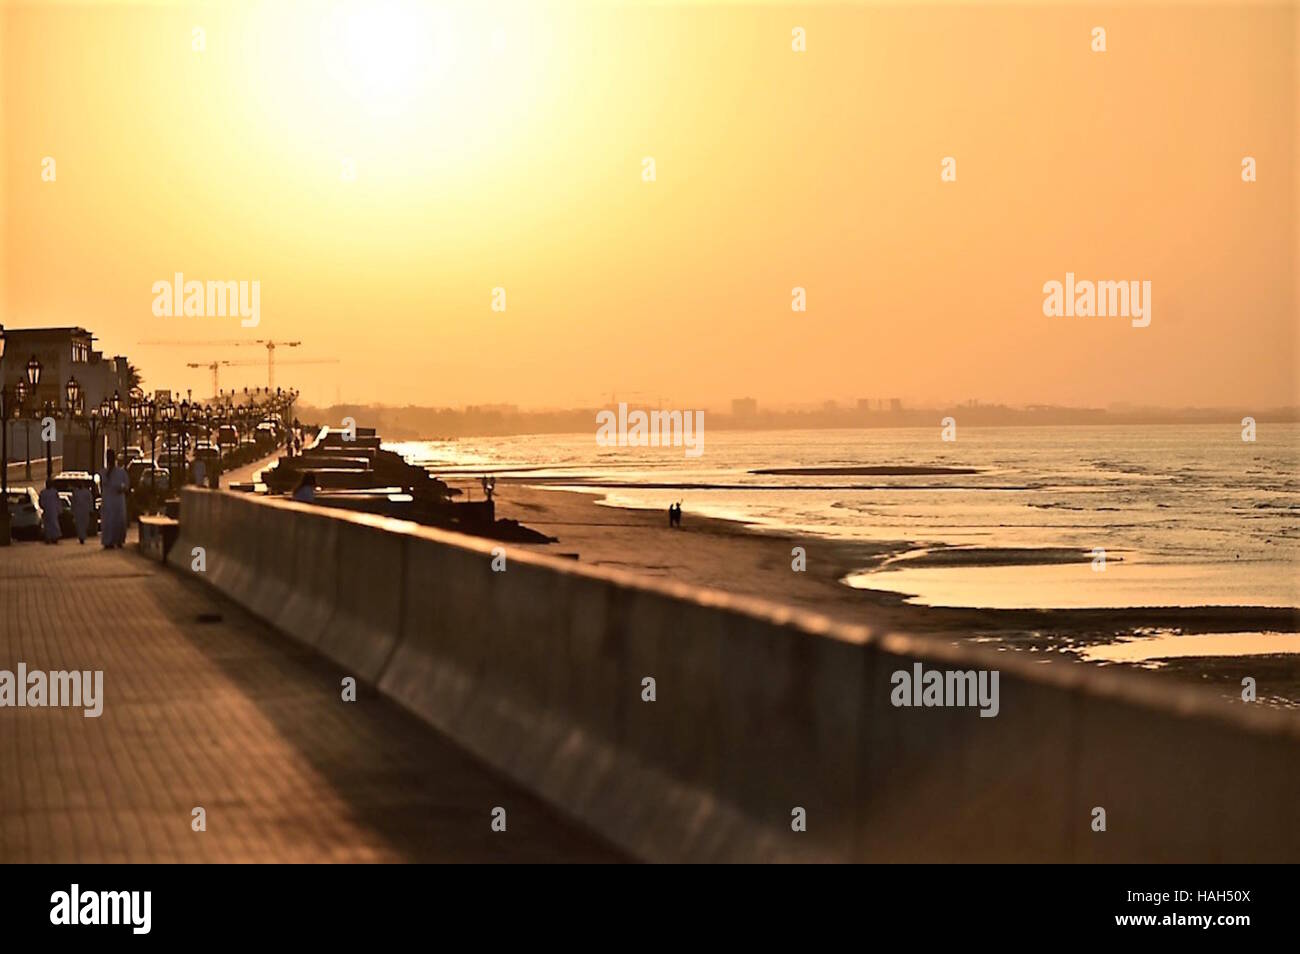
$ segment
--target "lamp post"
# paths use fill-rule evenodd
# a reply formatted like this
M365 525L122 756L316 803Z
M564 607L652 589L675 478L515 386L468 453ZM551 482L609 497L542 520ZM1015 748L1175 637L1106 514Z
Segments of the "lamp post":
M105 400L117 425L121 426L121 441L119 449L121 456L125 459L125 450L127 445L129 417L122 414L123 403L119 393L116 389L110 397Z
M141 409L141 423L148 421L150 441L150 461L151 469L156 469L157 465L156 444L157 420L157 407L155 399L146 399Z
M101 424L100 408L94 406L84 416L90 439L88 453L88 463L87 472L93 475L96 471L95 462L95 454L96 440Z
M62 469L66 470L68 449L67 442L67 430L71 425L72 420L78 415L81 395L81 386L74 376L70 376L65 385L65 393L67 400L66 413L65 418L67 422L64 439L64 465ZM47 468L47 480L51 474Z
M181 481L181 486L185 486L187 474L184 469L187 465L190 436L190 427L192 411L192 406L188 398L180 403L179 416L181 423L181 460L183 469Z
M14 387L14 393L17 405L14 411L15 420L21 418L24 422L26 454L25 475L25 480L30 480L30 463L29 420L26 416L25 405L28 392L28 386L26 380L21 378Z
M225 452L225 445L223 437L223 429L226 423L224 404L218 403L214 409L213 418L216 429L216 442L219 454L224 458Z
M0 473L0 494L7 493L8 489L8 442L7 437L9 426L9 419L10 411L8 395L8 390L4 385L3 380L0 380L0 465L3 469ZM7 503L4 508L5 515L7 515Z
M173 487L172 470L172 432L171 427L175 414L175 405L169 402L163 406L162 413L165 424L165 451L168 461L168 495L172 492Z
M124 439L128 438L132 431L139 429L139 412L140 402L135 399L131 399L125 409L125 414L121 413L123 409L119 406L118 415L120 419ZM129 440L124 440L122 451L124 457Z
M42 403L40 414L42 425L45 418L53 418L58 409L56 402L47 399ZM45 477L48 481L52 475L52 449L54 441L42 438L46 451L46 464Z
M140 433L142 441L144 436L148 409L146 400L142 398L133 402L131 406L131 416L137 431ZM152 459L149 464L152 468Z
M21 399L23 404L28 394L35 400L36 396L36 390L40 382L43 366L33 354L26 366L27 386ZM31 481L32 477L31 470L30 443L30 417L25 417L25 480Z

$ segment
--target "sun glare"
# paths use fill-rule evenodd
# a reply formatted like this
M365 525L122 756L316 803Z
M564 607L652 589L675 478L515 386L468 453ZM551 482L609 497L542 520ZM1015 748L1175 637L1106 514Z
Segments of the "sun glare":
M323 53L333 79L367 111L380 115L400 112L425 95L456 66L457 36L451 11L411 0L382 0L376 3L342 3L321 28Z
M327 7L271 3L260 7L244 41L250 86L266 120L261 133L279 153L314 157L325 176L341 156L357 169L357 180L386 181L398 188L401 179L431 174L467 176L488 156L512 157L512 146L545 116L537 103L554 95L546 81L551 27L524 4L481 6L423 0L343 0Z

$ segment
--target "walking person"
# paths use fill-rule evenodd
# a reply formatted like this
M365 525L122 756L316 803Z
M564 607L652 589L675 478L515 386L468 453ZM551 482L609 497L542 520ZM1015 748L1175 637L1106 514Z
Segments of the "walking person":
M105 549L120 548L125 544L127 521L126 495L129 488L129 480L125 471L116 465L116 457L114 449L108 449L107 454L107 465L101 476L103 499L101 518L101 544Z
M72 509L77 536L80 544L84 544L89 531L91 512L93 508L93 495L88 486L77 486L72 493Z
M57 490L53 487L52 479L47 478L45 487L38 496L38 502L42 512L42 518L44 538L47 544L57 544L61 536L59 518L62 508L62 503Z

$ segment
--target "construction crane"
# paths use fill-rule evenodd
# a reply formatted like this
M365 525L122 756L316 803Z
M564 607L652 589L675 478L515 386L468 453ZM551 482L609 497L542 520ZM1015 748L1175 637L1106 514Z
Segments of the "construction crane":
M168 346L187 347L191 346L214 347L238 347L258 345L267 348L267 390L274 390L275 350L281 347L297 347L302 345L302 341L278 341L267 339L253 339L249 340L189 341L149 341L139 342L140 345L151 346ZM205 367L210 365L195 365Z
M261 364L257 361L235 361L222 360L205 363L187 362L185 367L194 368L205 368L212 371L212 394L215 398L219 393L219 367L228 367L251 366ZM331 364L338 363L338 359L307 359L305 360L297 360L281 361L282 364L300 365L309 364ZM268 391L272 389L268 385Z

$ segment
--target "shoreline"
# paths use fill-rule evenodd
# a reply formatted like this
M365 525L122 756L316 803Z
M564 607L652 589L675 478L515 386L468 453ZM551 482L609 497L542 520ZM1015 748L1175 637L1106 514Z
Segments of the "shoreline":
M522 477L497 479L497 517L512 518L557 540L553 543L525 545L540 552L574 557L584 562L777 601L877 630L896 630L956 642L974 639L1007 650L1062 655L1083 665L1100 665L1079 659L1073 651L1151 630L1175 630L1185 635L1258 631L1300 633L1300 608L1289 607L1219 606L1052 609L1008 609L932 607L908 603L906 594L848 586L844 578L918 549L912 542L864 542L764 529L736 520L686 514L681 530L669 529L665 512L606 505L604 494L555 489ZM1185 658L1156 670L1196 682L1218 684L1223 693L1240 694L1240 669L1253 667L1260 674L1259 699L1274 698L1300 705L1300 659L1283 654L1266 656ZM1031 564L1060 563L1069 556L1055 547L1015 554ZM479 497L478 482L452 477L447 482ZM807 568L800 573L792 569L792 548L803 547ZM1004 550L971 557L1002 562L1011 558Z

